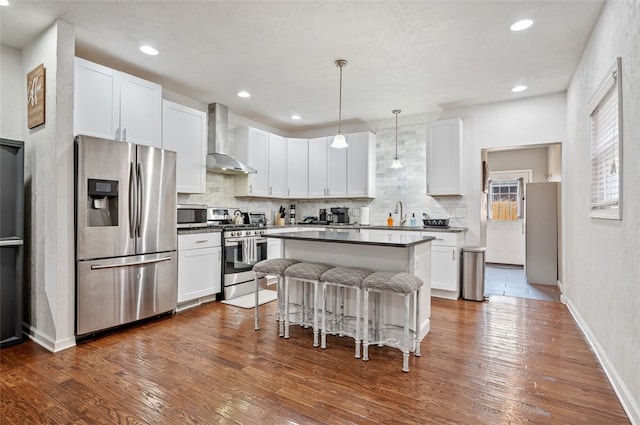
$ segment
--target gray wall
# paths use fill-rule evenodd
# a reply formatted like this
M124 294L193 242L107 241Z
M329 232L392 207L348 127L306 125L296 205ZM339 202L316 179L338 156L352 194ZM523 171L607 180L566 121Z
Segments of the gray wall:
M637 71L640 67L640 1L608 1L604 8L568 89L567 104L567 140L563 147L564 266L564 295L571 310L590 340L635 423L640 423L640 269L640 191L637 186L640 179L640 126L637 121L640 116L640 87ZM589 100L619 55L622 59L623 118L622 141L622 221L591 219L589 215L590 207L591 170Z

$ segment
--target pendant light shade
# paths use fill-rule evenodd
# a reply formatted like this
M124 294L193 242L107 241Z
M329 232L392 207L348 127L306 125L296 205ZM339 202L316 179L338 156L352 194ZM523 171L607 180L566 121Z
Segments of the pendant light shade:
M400 111L402 110L396 109L391 112L395 115L396 119L395 126L395 156L390 168L395 169L402 168L403 166L398 157L398 148L397 150L398 144L398 114L402 112Z
M347 148L348 146L346 140L344 136L341 132L341 114L342 92L342 70L347 64L347 60L339 59L335 61L336 66L340 68L340 79L339 102L339 113L338 132L336 136L335 136L331 145L332 148Z

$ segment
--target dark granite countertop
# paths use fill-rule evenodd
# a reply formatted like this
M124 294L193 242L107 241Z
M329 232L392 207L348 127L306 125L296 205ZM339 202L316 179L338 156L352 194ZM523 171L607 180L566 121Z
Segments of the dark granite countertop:
M287 232L263 235L266 237L288 240L292 240L354 244L396 247L401 247L405 248L435 240L433 236L408 235L400 234L396 235L368 234L362 234L358 231L344 229L344 231L315 231L311 230Z
M440 226L422 227L398 226L369 225L349 224L333 224L327 225L298 223L300 224L281 226L268 225L266 229L297 228L301 227L310 228L322 227L328 229L363 229L399 231L414 231L418 232L422 231L429 232L452 232L450 233L465 232L469 229L465 227L444 227Z
M199 227L197 228L187 228L177 229L177 234L180 235L194 234L209 233L217 232L221 233L223 229L211 227Z

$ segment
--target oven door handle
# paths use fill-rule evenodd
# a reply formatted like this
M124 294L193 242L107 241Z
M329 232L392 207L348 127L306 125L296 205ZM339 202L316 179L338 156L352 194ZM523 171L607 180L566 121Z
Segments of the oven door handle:
M225 244L228 243L235 243L243 241L250 238L243 237L239 237L241 238L226 238L225 240ZM262 243L267 242L267 239L265 238L256 238L256 243Z

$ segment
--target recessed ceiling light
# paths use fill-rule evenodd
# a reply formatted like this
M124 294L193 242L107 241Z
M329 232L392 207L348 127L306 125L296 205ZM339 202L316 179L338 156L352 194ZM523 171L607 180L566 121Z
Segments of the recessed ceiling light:
M248 98L252 95L246 91L241 91L237 93L237 97L238 96L242 98Z
M293 120L299 120L302 118L299 115L295 114L290 117Z
M0 6L9 6L10 3L9 0L0 0Z
M144 45L140 47L140 51L148 55L154 56L159 54L158 50L148 45Z
M511 25L510 29L513 31L521 31L526 29L532 26L533 22L533 20L529 19L524 19L518 21Z
M521 92L527 90L528 87L525 85L517 85L510 90L513 92Z

